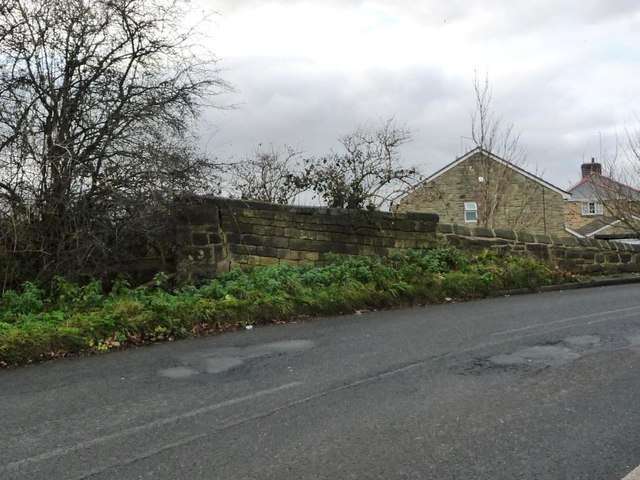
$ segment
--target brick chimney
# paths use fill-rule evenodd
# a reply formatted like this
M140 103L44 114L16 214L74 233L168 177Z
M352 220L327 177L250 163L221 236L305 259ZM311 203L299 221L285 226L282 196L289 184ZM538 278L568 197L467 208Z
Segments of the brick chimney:
M594 173L600 175L602 174L602 167L601 163L595 162L595 158L592 158L590 163L582 163L581 168L582 178L585 178Z

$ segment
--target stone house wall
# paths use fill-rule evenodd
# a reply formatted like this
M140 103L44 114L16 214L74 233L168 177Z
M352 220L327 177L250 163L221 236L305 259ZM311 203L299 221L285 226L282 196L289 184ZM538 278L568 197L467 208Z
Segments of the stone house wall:
M594 220L595 216L582 216L582 207L581 202L577 202L567 201L565 204L565 218L566 226L571 229L576 230L586 225Z
M481 207L481 197L478 192L478 176L488 181L487 162L492 162L493 173L498 174L498 170L508 168L492 160L487 160L481 153L477 153L428 182L423 183L403 198L397 208L398 211L428 211L438 213L442 222L453 224L465 224L464 213L464 203L474 201L478 204L480 217ZM507 172L504 192L498 206L494 227L560 235L564 235L564 200L561 194L523 175L510 167ZM480 218L478 224L482 223Z
M606 200L603 205L603 214L599 215L582 215L582 202L578 201L567 201L565 205L565 220L567 228L577 231L586 226L591 224L591 231L596 228L598 229L597 236L619 236L621 237L638 235L635 231L627 226L624 222L616 222L616 219L607 208Z

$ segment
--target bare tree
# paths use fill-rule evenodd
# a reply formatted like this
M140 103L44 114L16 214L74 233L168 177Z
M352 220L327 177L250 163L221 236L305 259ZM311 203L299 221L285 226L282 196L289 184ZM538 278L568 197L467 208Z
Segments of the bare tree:
M313 191L327 206L342 208L361 208L376 209L387 207L419 181L420 177L416 167L403 167L399 149L411 140L412 133L406 126L398 124L392 119L388 119L377 129L361 127L341 138L340 143L343 151L335 152L323 157L305 159L303 174L296 178L297 185Z
M187 4L177 0L0 0L0 197L5 201L5 222L21 225L20 236L7 243L14 253L37 259L35 269L48 275L58 272L73 272L92 262L96 265L120 253L118 237L140 219L140 212L151 207L148 201L178 189L193 189L193 181L211 162L187 151L186 134L200 107L214 95L230 87L218 77L215 58L204 58L194 40L196 31L182 27Z
M302 152L286 145L281 148L276 148L272 144L266 147L261 144L254 150L253 154L230 166L231 179L230 183L233 190L239 192L241 198L273 203L290 204L301 191L290 178L299 172Z
M589 174L586 179L589 185L593 198L603 206L604 221L611 223L611 219L617 220L616 229L620 234L628 233L640 238L640 119L636 119L635 123L626 128L622 140L618 139L615 152L611 155L604 155L603 159L606 170L604 175L596 171Z
M513 123L506 123L501 116L496 115L491 106L492 94L487 74L481 81L476 71L473 83L475 98L475 105L471 117L471 138L475 146L480 148L482 155L477 158L473 171L467 180L477 200L478 225L490 228L494 227L500 214L508 219L508 226L515 229L525 229L533 219L526 207L528 202L524 201L514 206L511 201L511 191L517 168L523 168L527 162L526 150L520 142L520 133L516 132ZM516 169L492 160L489 154L493 154L505 161ZM535 195L534 190L528 192L519 191L520 195Z

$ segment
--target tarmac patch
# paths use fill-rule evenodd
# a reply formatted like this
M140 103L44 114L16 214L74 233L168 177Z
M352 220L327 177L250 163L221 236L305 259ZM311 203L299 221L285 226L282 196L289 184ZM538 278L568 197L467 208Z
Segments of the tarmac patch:
M548 366L559 366L567 363L580 357L580 354L573 351L568 347L557 345L546 345L544 346L535 346L522 349L509 354L501 354L489 357L489 361L498 365L507 366L512 366L538 364Z
M288 354L308 350L314 346L313 342L305 340L291 340L236 347L225 347L202 353L188 355L180 358L180 365L160 370L158 374L163 377L175 379L183 379L204 374L214 375L229 371L242 365L248 361L257 358Z
M569 336L556 342L522 347L514 351L494 355L486 357L479 357L475 358L463 368L461 373L476 375L500 371L520 370L525 371L537 371L547 368L565 365L597 349L601 349L604 343L603 338L595 335L583 335L581 336ZM626 339L629 343L640 346L640 336Z

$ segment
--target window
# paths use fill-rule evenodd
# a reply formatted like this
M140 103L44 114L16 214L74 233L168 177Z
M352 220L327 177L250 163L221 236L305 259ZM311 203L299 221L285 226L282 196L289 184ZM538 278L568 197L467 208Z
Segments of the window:
M598 202L582 202L582 216L588 216L603 215L603 207L602 203Z
M476 202L464 202L464 221L468 223L477 222L477 206Z

